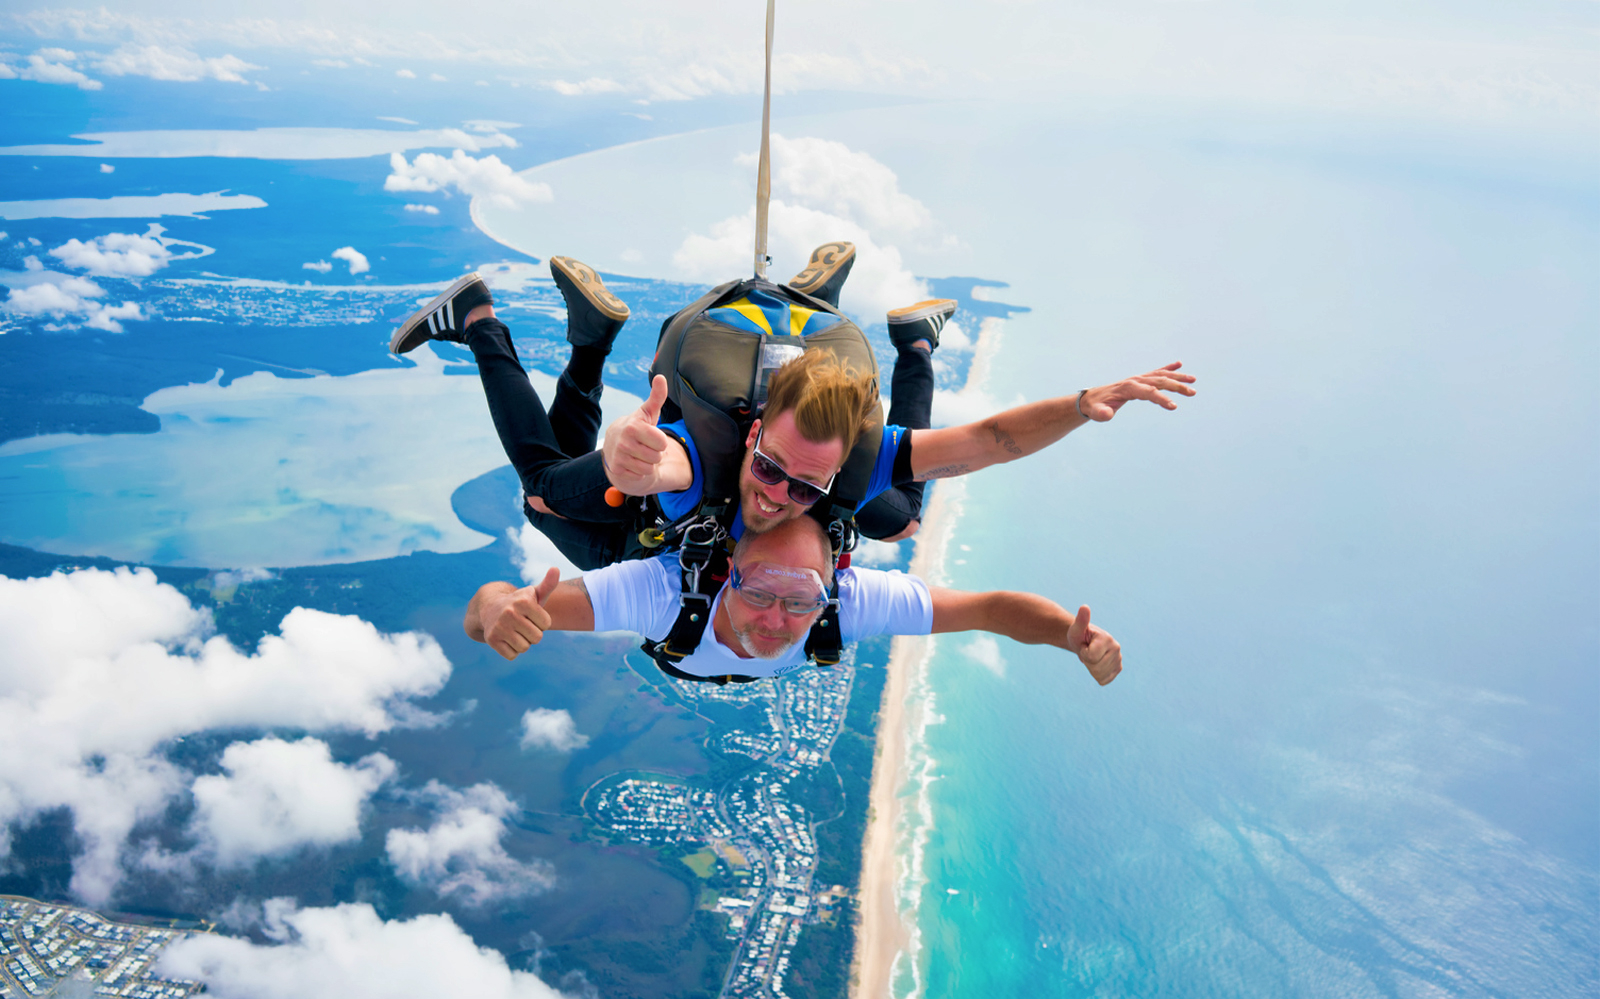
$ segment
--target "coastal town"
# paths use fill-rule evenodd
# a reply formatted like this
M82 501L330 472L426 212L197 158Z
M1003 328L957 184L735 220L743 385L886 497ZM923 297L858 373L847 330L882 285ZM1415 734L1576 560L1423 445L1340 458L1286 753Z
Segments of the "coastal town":
M161 978L151 971L157 957L169 944L188 935L186 930L112 920L88 910L13 896L0 896L0 997L7 999L52 995L123 997L130 999L185 999L203 990L201 983Z
M666 777L634 776L597 782L585 797L585 811L612 838L664 847L699 848L683 860L699 873L713 868L729 873L738 889L703 895L701 905L727 917L727 934L734 943L733 957L720 994L721 999L791 999L784 982L804 927L850 918L855 894L846 887L818 882L817 821L830 817L810 815L790 794L791 787L827 761L839 734L851 693L853 669L813 669L785 677L783 681L718 687L673 679L673 692L693 707L709 702L764 709L769 724L762 730L713 726L707 749L748 758L748 766L723 785L706 789Z

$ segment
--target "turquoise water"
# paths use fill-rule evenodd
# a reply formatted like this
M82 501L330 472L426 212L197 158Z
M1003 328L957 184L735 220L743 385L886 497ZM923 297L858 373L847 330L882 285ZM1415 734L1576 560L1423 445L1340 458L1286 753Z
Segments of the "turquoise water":
M1201 395L1172 414L1134 408L1023 462L971 476L947 566L952 586L1036 590L1072 607L1084 601L1125 646L1127 672L1103 690L1065 652L1000 641L997 660L962 635L940 640L926 682L937 717L913 755L909 806L925 810L926 845L901 844L913 862L918 943L895 984L898 996L1575 996L1600 988L1595 713L1596 411L1581 373L1596 356L1595 192L1542 180L1456 146L1453 159L1361 154L1350 137L1271 151L1167 140L1113 141L1080 133L1073 144L1057 139L1059 176L1095 196L1063 196L1056 254L1013 252L1007 297L1035 311L1009 321L987 394L1039 398L1181 358L1201 377ZM1039 181L1042 171L1017 168L1010 180Z

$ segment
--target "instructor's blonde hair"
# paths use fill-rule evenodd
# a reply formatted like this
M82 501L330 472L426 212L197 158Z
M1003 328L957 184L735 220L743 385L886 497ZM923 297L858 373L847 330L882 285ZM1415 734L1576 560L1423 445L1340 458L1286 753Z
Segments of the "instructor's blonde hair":
M843 441L845 455L849 454L879 403L876 377L859 373L827 349L810 350L783 365L769 377L767 402L761 417L766 424L782 413L792 411L797 429L803 438L813 443L824 443L834 440Z

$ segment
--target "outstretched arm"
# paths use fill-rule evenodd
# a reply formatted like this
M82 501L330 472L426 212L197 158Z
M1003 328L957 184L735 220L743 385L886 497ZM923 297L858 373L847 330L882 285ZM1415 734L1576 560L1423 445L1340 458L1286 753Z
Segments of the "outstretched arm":
M662 406L668 395L666 378L657 374L652 381L651 394L639 409L607 427L602 445L603 459L608 478L617 489L627 495L643 496L661 492L678 492L692 485L692 470L685 447L657 427Z
M918 481L956 476L1035 453L1055 442L1088 421L1109 422L1123 405L1138 398L1172 410L1178 407L1165 393L1194 396L1193 375L1178 373L1182 362L1175 362L1151 372L1087 390L1082 393L1016 407L979 422L935 430L915 430L912 435L911 468Z
M481 587L469 603L463 623L467 635L475 641L487 644L509 661L541 641L545 631L591 631L594 626L593 609L581 576L559 582L559 569L551 568L543 580L534 586L519 588L508 582L491 582Z
M1090 608L1082 605L1075 616L1054 602L1035 594L1007 591L975 593L930 587L933 607L933 633L980 630L1008 637L1025 644L1051 644L1075 654L1101 686L1108 684L1122 671L1121 645L1108 633L1090 623Z

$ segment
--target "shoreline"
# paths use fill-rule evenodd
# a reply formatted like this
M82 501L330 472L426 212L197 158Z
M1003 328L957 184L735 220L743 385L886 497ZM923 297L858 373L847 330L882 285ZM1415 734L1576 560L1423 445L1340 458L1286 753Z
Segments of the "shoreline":
M935 644L932 636L898 636L893 640L879 717L868 805L869 820L864 838L859 907L850 991L851 999L888 999L900 958L911 950L915 934L915 906L903 914L899 908L897 886L902 876L898 853L902 810L901 793L907 782L909 723L917 723L925 704L912 708L906 703L914 678L924 674ZM937 586L943 582L946 556L966 493L959 482L943 482L931 492L908 571ZM1003 320L984 319L962 394L978 391L987 380L989 363L998 347Z

